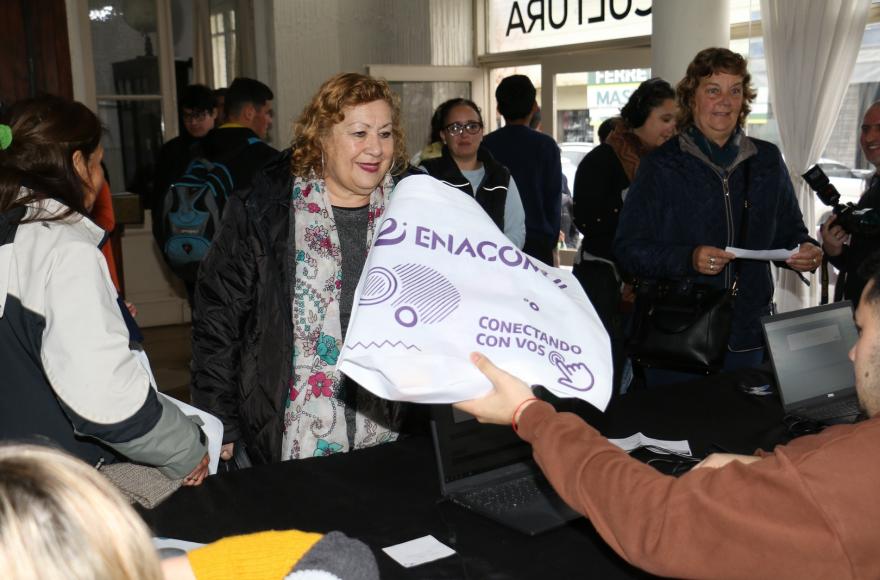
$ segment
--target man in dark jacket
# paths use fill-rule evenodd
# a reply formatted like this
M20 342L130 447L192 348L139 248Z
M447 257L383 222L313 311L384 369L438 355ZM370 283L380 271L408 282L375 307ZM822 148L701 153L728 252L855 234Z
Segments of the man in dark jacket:
M278 151L263 141L267 136L272 124L273 114L272 100L274 96L270 88L261 82L250 78L237 77L226 91L225 102L226 123L208 133L202 144L203 155L209 160L223 163L230 171L234 189L239 190L248 188L256 172L271 159L277 155Z
M851 300L857 305L867 280L858 274L859 267L869 255L880 249L880 236L868 236L848 233L836 221L835 216L831 216L822 226L823 249L832 265L839 270L836 295L845 299ZM865 113L860 134L860 145L867 160L876 167L880 167L880 101L872 104ZM876 173L872 178L870 187L862 196L857 204L859 208L880 208L880 181Z
M228 170L232 189L225 193L246 189L250 186L255 173L279 152L261 139L267 135L272 122L272 102L273 94L269 87L257 80L241 77L235 79L227 91L225 98L225 115L228 121L206 133L200 141L192 144L185 164L178 174L171 178L155 199L153 206L154 235L163 251L167 233L165 229L166 218L164 214L166 207L163 201L170 185L185 172L190 161L195 158L204 159L220 164ZM183 276L190 306L194 307L194 283L191 278ZM212 103L215 96L205 86ZM222 199L219 207L221 212L225 211Z
M156 167L153 192L150 206L155 208L173 181L182 175L188 165L198 154L198 143L213 129L218 113L216 99L211 89L203 85L196 84L185 87L180 100L180 114L184 131L178 136L165 143L160 150Z
M552 266L554 250L558 242L561 218L562 180L560 152L556 143L551 137L530 128L529 123L537 109L536 90L529 78L523 75L513 75L502 80L496 91L498 110L505 118L505 126L484 136L483 144L497 161L508 168L518 187L525 212L526 238L522 251Z

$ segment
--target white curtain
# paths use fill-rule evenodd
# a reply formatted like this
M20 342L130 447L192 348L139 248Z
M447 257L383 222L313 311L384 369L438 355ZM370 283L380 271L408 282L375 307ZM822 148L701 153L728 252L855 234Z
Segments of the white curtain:
M209 0L193 0L193 27L194 31L193 54L193 83L203 84L216 89L214 82L210 22L210 13Z
M761 0L761 18L771 100L778 123L783 152L808 229L812 230L815 223L814 196L800 176L824 151L839 113L857 57L866 23L870 0ZM811 288L805 286L793 271L779 270L775 300L780 311L794 310L818 303L819 276L810 274Z

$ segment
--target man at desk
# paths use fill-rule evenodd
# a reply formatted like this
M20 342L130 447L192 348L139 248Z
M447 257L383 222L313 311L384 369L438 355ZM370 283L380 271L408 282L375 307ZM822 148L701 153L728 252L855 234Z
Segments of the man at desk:
M691 578L876 578L880 569L880 502L876 501L880 483L880 462L877 458L880 431L880 268L868 277L856 315L860 337L850 352L860 404L869 419L857 424L831 426L819 434L801 437L768 453L759 451L757 456L711 455L680 479L665 475L631 458L572 413L558 413L547 403L536 400L524 382L501 370L480 354L471 357L495 387L486 397L456 404L485 423L512 424L522 438L532 445L537 463L566 502L589 518L605 541L625 560L657 575Z

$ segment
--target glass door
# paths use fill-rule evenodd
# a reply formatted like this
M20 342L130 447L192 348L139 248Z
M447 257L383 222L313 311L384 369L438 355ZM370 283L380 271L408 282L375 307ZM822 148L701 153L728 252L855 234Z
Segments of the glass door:
M408 155L410 159L431 141L430 121L436 107L450 98L462 97L472 99L484 112L484 118L489 117L486 113L486 101L484 75L481 69L474 67L449 67L393 65L368 65L368 75L385 79L401 99L403 126L407 142Z

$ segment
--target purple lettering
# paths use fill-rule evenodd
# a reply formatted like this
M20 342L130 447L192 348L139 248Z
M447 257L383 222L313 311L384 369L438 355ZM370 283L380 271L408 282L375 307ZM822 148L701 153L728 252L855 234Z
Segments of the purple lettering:
M492 262L496 260L496 256L486 256L483 251L484 247L488 246L494 249L497 249L497 245L495 243L488 241L483 241L478 244L476 250L479 257L487 261Z
M473 248L471 244L466 237L464 240L455 251L454 255L458 256L464 252L468 253L472 257L476 257L476 253Z
M547 274L540 268L536 265L528 255L524 255L523 266L521 267L525 270L531 269L536 272L542 272L546 276Z
M511 246L505 246L499 249L498 258L506 265L511 267L515 267L519 265L523 259L523 255L515 248ZM513 252L514 256L512 262L505 258L505 255L510 252Z
M431 246L430 246L432 250L436 249L438 246L451 251L453 244L453 237L450 233L445 240L438 234L436 232L432 232L431 242Z
M427 241L427 236L430 232L430 230L423 226L417 226L416 230L415 239L415 244L426 248L430 247Z
M393 245L398 244L404 240L407 232L403 230L398 237L391 237L397 227L397 221L391 217L384 221L384 222L375 242L374 246Z

